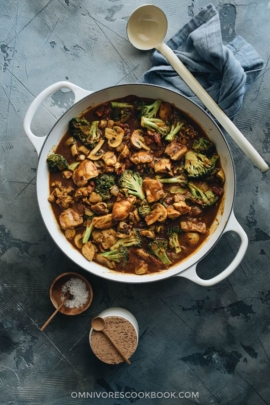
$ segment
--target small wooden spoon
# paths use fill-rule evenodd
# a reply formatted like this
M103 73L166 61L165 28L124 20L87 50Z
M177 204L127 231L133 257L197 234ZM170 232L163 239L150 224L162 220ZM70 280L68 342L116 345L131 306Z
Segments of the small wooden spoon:
M40 329L42 331L43 331L55 316L62 307L66 302L67 300L72 298L71 294L69 293L67 293L67 294L63 301L62 302L54 312L48 319Z
M92 319L91 324L93 330L101 332L104 334L114 347L122 357L125 361L126 363L130 365L131 363L128 358L124 355L120 348L118 347L105 330L105 320L101 317L96 317Z

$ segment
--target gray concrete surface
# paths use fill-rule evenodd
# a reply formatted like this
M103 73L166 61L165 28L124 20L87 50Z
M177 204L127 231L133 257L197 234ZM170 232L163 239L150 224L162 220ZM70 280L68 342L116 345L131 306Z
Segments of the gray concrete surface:
M52 240L42 221L37 203L35 180L38 158L34 148L24 133L22 123L30 103L44 88L57 81L68 80L84 88L94 90L121 83L134 83L151 65L151 52L135 51L126 38L126 21L133 9L145 2L138 0L125 1L119 0L8 0L0 2L0 118L0 400L0 404L21 405L32 404L57 405L64 404L107 403L112 405L137 403L182 404L240 404L257 405L270 404L269 374L270 370L270 324L269 249L270 245L269 174L261 173L229 138L236 168L237 190L234 208L236 217L248 235L249 247L243 261L231 276L214 287L204 288L182 278L176 278L145 285L129 285L106 281L85 272L65 257ZM220 14L224 42L231 41L238 33L254 46L265 62L264 70L245 97L243 107L234 122L270 164L270 99L269 42L270 4L268 0L212 0ZM140 330L140 344L132 359L132 365L108 366L98 361L89 349L88 338L91 318L109 306L119 306L129 309L138 319ZM59 314L42 334L39 329L53 310L49 297L49 286L56 276L64 271L75 271L87 277L94 289L94 302L87 312L71 319ZM210 1L204 0L152 1L167 13L169 24L168 38ZM33 124L34 133L44 135L72 102L72 94L60 91L47 100L37 114ZM199 266L199 272L211 275L229 263L236 251L238 242L234 235L227 235L219 245ZM184 398L174 399L165 398L153 399L135 397L139 392L185 393ZM88 398L93 391L96 396L103 394L103 399Z

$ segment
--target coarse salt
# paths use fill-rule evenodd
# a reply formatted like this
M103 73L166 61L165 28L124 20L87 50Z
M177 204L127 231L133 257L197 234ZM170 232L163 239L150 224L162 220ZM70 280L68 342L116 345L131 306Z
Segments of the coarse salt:
M79 308L86 304L89 296L89 292L87 286L85 282L79 278L77 278L73 277L64 284L63 285L61 290L62 294L61 293L61 298L62 302L65 298L68 292L72 295L71 299L67 300L64 305L67 307L72 308Z

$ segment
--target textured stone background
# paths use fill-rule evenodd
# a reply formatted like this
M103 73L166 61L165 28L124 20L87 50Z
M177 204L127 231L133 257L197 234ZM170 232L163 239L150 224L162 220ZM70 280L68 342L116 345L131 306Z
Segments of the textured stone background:
M86 89L97 90L110 85L135 82L145 70L151 66L151 52L144 53L136 50L129 43L126 36L126 22L131 12L144 1L140 0L123 1L119 0L11 0L0 2L0 118L0 357L0 403L13 405L36 404L85 404L90 399L72 398L71 393L95 391L99 393L141 391L166 392L199 392L199 398L188 398L179 400L159 399L158 404L244 404L253 405L270 404L269 374L270 370L270 324L269 249L270 243L269 174L262 175L234 143L228 138L235 162L237 182L237 190L234 209L236 217L248 235L249 245L245 258L235 272L227 279L214 287L204 288L179 277L147 285L127 285L106 281L88 274L68 260L51 239L42 221L37 203L35 181L38 159L34 148L24 133L22 125L25 114L31 102L44 88L57 81L68 80ZM269 42L270 4L268 0L247 1L212 0L220 14L224 42L230 41L239 34L252 44L265 61L264 71L246 95L244 105L234 122L270 164L270 99ZM98 361L90 350L88 342L90 319L109 306L124 306L136 316L140 327L140 344L132 359L132 365L108 366ZM53 310L49 297L49 286L56 276L64 271L76 271L86 276L93 285L94 303L86 313L72 319L59 314L42 334L39 329ZM46 100L33 121L33 129L36 134L45 135L57 119L73 102L71 93L59 91ZM167 39L203 7L208 4L207 0L152 1L167 13L169 24ZM234 235L226 235L218 246L199 266L199 271L212 275L226 266L237 250L238 240ZM124 398L103 400L109 404L151 403L155 401ZM90 402L97 405L102 400L94 399Z

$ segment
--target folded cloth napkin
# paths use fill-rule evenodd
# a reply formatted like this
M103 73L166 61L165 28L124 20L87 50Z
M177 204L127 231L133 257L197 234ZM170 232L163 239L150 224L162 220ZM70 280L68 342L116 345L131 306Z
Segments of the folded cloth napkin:
M231 43L223 46L219 16L217 11L213 5L210 4L204 8L170 39L167 44L192 73L199 82L228 116L232 118L238 113L242 106L244 94L248 88L256 79L263 67L263 61L254 48L241 37L237 36ZM142 76L138 81L140 83L149 83L159 85L176 91L188 97L201 106L205 108L201 101L198 99L167 61L157 50L153 55L153 67Z

